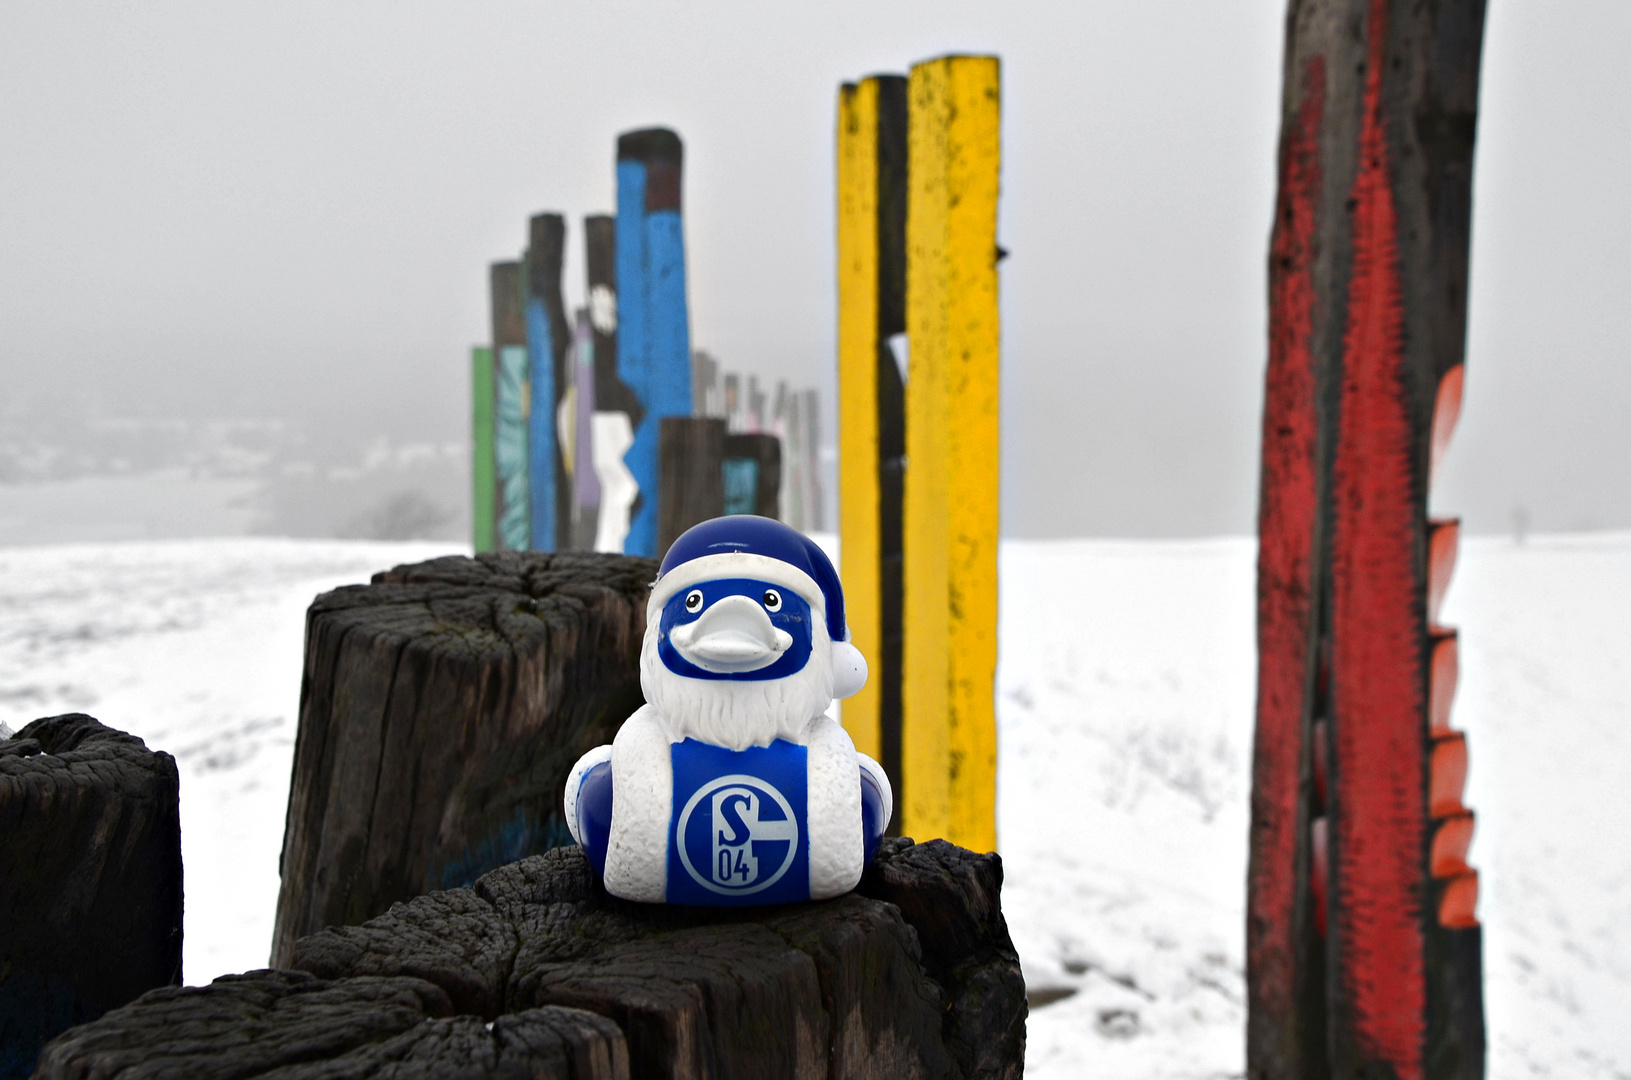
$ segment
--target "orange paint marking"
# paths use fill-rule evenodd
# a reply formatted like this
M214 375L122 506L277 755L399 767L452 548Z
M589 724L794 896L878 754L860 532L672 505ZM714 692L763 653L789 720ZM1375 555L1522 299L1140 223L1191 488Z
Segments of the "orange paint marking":
M1458 421L1461 408L1464 378L1464 364L1457 364L1446 372L1440 381L1436 396L1431 435L1430 480L1437 475L1439 464L1445 453Z
M1433 737L1450 732L1450 715L1459 680L1459 659L1458 636L1456 630L1441 630L1434 633L1431 658L1429 711L1430 733Z
M1468 870L1445 883L1441 894L1437 912L1439 925L1448 929L1470 929L1479 925L1476 915L1478 895L1478 875L1476 870Z
M1429 816L1435 820L1464 813L1463 797L1468 763L1465 735L1460 732L1449 732L1435 739L1432 747L1429 774Z
M1439 628L1441 606L1457 561L1460 525L1459 518L1429 520L1429 554L1428 625L1430 629Z
M1470 868L1466 860L1474 832L1474 815L1469 811L1444 818L1437 827L1433 838L1429 860L1430 875L1435 878L1451 878L1467 872Z

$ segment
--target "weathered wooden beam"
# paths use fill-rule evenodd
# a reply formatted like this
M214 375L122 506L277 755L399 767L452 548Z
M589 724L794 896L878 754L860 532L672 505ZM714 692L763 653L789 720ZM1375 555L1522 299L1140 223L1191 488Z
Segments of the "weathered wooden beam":
M495 362L495 549L521 551L529 549L532 540L529 480L529 432L530 401L525 308L525 272L522 262L492 263L490 277L493 343Z
M316 598L308 612L305 669L281 867L282 881L274 930L273 963L286 965L296 939L327 926L359 923L425 891L467 884L489 869L571 840L560 812L564 781L573 763L588 749L608 742L642 700L637 668L648 587L657 574L655 562L616 555L503 553L475 558L449 557L377 574L370 585L345 587Z
M572 359L574 370L575 418L573 471L573 538L570 550L593 551L597 529L600 498L600 485L594 468L593 419L596 408L595 334L589 309L583 307L576 315Z
M586 266L590 317L594 332L593 351L595 406L590 429L591 467L595 472L600 497L593 548L599 552L623 553L633 504L639 490L623 459L635 431L645 416L645 407L619 375L618 342L617 219L609 215L592 215L585 219Z
M819 416L817 392L812 389L801 391L791 388L785 380L777 383L771 428L783 442L781 519L794 528L807 533L821 531L818 471L819 463Z
M494 550L496 525L494 440L495 422L495 383L493 350L489 347L472 348L472 538L474 551L478 553Z
M903 547L905 564L902 717L902 832L943 837L980 851L995 848L996 737L994 708L999 484L999 329L996 225L1000 167L1000 74L996 57L951 56L915 65L908 80L909 132L906 323L910 346L907 385Z
M446 992L430 981L412 976L321 979L300 971L263 970L218 979L207 986L162 991L57 1039L40 1058L37 1080L77 1080L85 1076L144 1075L219 1080L270 1074L288 1080L381 1076L457 1077L472 1080L628 1080L628 1043L614 1021L586 1011L549 1006L495 1017L489 1024L479 1015L461 1014Z
M526 281L525 312L530 382L529 451L529 505L531 512L530 548L543 551L570 550L573 500L572 478L565 468L558 432L558 413L572 375L569 362L573 331L566 314L561 285L566 233L564 218L558 214L540 214L531 218L524 271Z
M825 530L820 472L820 415L818 390L808 388L794 394L800 403L799 414L802 430L803 480L802 500L805 512L805 532L820 532Z
M72 1025L87 1022L155 988L180 983L182 975L183 899L178 772L170 754L149 751L141 739L109 728L81 713L35 720L9 739L0 739L0 1077L27 1077L42 1046Z
M1457 868L1442 882L1433 873L1433 787L1447 720L1454 641L1433 624L1449 567L1425 512L1432 469L1458 408L1465 337L1472 161L1484 0L1293 0L1288 14L1278 199L1270 263L1270 351L1265 408L1259 567L1259 686L1248 907L1248 1072L1255 1078L1395 1076L1468 1079L1482 1075L1484 1049L1477 926L1466 898L1477 890L1475 872Z
M1001 912L1001 860L943 844L887 839L855 893L821 903L730 909L628 903L606 895L578 847L565 847L497 869L466 887L415 898L360 926L326 929L293 945L290 971L264 971L220 979L206 987L160 991L57 1040L42 1058L40 1080L102 1075L246 1076L269 1072L294 1080L384 1074L486 1077L665 1078L827 1077L842 1080L942 1077L952 1080L1017 1080L1023 1068L1026 1004L1022 974Z
M866 687L842 704L843 723L859 749L881 763L894 786L896 807L904 805L900 747L901 683L901 526L905 419L904 388L889 342L905 332L907 143L907 79L885 74L840 87L838 110L838 343L839 533L847 612L854 643L868 659L872 670Z
M688 417L662 417L660 426L659 519L658 551L663 554L680 535L692 526L722 515L725 511L724 467L726 433L723 419Z
M616 260L618 299L617 371L639 401L642 414L634 419L634 442L625 458L639 490L623 551L629 555L657 555L660 419L669 416L689 417L692 412L689 338L681 202L682 146L677 134L667 129L646 129L619 136L617 156L618 206Z
M777 517L781 472L781 441L772 434L726 434L724 442L724 463L725 514L747 513L772 518Z

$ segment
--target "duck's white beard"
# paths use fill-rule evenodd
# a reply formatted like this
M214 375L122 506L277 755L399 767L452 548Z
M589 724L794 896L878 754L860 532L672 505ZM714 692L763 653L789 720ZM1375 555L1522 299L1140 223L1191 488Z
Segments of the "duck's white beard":
M768 745L778 737L800 743L809 721L825 713L832 701L833 685L829 639L823 625L817 623L810 657L802 671L781 679L759 681L698 679L677 675L664 666L658 652L658 618L650 618L641 652L641 682L646 699L665 720L675 741L689 737L735 750Z

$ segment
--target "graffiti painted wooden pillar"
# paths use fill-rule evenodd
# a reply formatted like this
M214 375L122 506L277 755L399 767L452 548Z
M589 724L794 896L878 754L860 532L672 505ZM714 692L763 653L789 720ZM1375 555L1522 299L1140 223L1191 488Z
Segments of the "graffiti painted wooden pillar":
M590 430L591 463L599 494L593 549L600 552L623 553L638 487L624 459L646 410L619 375L616 218L608 215L592 215L585 219L586 264L590 319L593 331L593 373L595 401Z
M617 178L618 200L616 262L618 301L617 372L641 404L643 415L633 422L635 440L624 457L639 489L624 546L626 554L657 556L660 419L664 417L692 415L689 338L681 206L682 146L677 134L664 128L625 133L618 140Z
M472 547L478 553L494 550L495 541L494 402L494 369L493 350L489 347L474 347L471 354L472 424Z
M1000 165L1000 69L996 57L950 56L913 66L909 79L906 316L909 356L906 386L906 460L903 524L904 590L902 769L905 778L901 831L918 838L941 837L974 850L994 850L996 744L994 706L997 610L999 334L996 224Z
M572 467L573 483L572 551L594 551L600 499L599 483L594 468L592 435L594 414L596 410L595 334L588 308L581 308L576 312L571 360L574 370L574 449Z
M848 619L854 643L868 659L872 672L865 689L842 704L842 721L858 748L880 762L893 782L898 816L906 783L901 770L902 483L905 446L904 386L890 346L905 334L907 147L907 79L887 74L840 87L838 104L837 141L839 536Z
M572 336L562 295L561 278L566 226L560 214L542 214L531 218L525 265L525 316L530 380L529 455L529 504L531 512L530 548L544 552L571 549L572 486L559 442L559 408L571 380L568 359Z
M1483 1074L1484 1046L1476 873L1465 864L1473 817L1461 804L1466 741L1448 728L1455 673L1455 633L1438 626L1438 609L1454 559L1456 525L1426 516L1430 478L1459 408L1465 336L1472 165L1484 0L1292 0L1285 59L1278 197L1270 257L1270 346L1265 403L1258 594L1259 673L1248 906L1248 1074L1255 1080L1390 1077L1471 1080Z
M525 271L522 263L513 261L492 263L490 278L495 369L495 414L494 437L495 480L495 550L528 550L532 539L529 488L529 432L530 397L525 310Z

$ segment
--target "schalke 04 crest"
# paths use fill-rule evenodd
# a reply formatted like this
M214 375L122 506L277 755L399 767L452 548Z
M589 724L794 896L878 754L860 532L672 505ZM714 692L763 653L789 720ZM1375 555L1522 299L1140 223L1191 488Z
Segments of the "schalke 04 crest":
M690 740L673 745L674 803L667 894L669 903L779 903L808 899L808 840L806 826L806 748L779 739L769 747L734 751Z

